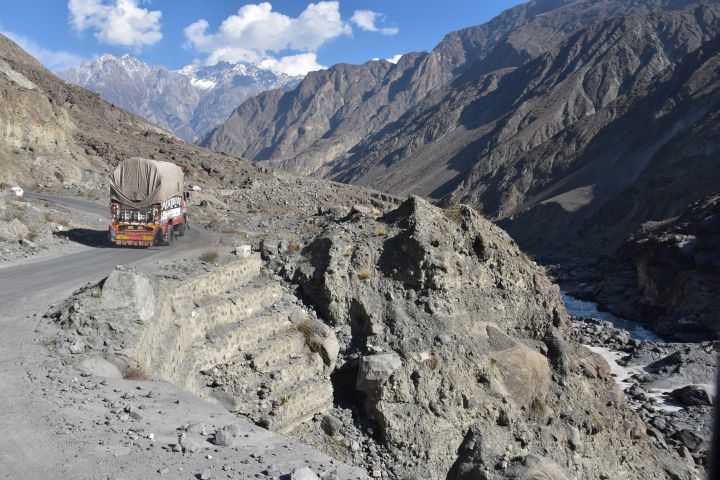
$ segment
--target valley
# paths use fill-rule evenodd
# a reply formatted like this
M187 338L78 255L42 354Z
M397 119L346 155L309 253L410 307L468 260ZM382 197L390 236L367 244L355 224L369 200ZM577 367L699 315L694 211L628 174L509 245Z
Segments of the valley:
M510 8L486 23L447 34L434 49L356 65L340 64L292 78L247 62L194 63L178 71L148 64L134 56L106 54L55 75L6 36L0 35L0 341L0 428L0 478L157 478L319 480L712 479L720 305L720 168L717 139L720 66L720 4L710 0L536 0ZM187 207L188 235L168 233L170 246L118 247L110 242L110 175L119 163L135 157L176 163L185 177L172 208Z

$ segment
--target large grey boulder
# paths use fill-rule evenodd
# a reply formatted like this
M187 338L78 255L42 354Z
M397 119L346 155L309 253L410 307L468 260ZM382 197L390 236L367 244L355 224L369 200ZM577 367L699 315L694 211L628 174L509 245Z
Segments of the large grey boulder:
M143 323L151 319L155 312L156 298L152 286L147 278L134 272L116 269L108 276L103 285L102 290L101 304L103 309L116 312L120 315L127 315L139 323Z
M361 359L357 380L357 388L362 391L373 391L380 387L384 382L388 380L393 373L402 366L402 361L398 355L394 354L380 354L378 355L366 356Z

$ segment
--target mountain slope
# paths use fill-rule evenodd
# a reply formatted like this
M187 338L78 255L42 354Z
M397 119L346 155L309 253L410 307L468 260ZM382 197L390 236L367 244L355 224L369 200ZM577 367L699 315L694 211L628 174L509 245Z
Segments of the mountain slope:
M208 134L199 144L213 149L267 162L299 173L326 175L332 164L342 160L364 139L372 135L383 135L386 128L413 107L434 104L444 96L439 90L461 75L477 76L508 68L515 68L550 50L578 30L600 19L632 14L646 14L654 11L679 8L696 2L689 0L638 0L630 1L608 0L540 0L512 8L486 24L451 33L431 53L417 53L406 55L395 65L383 61L369 62L360 66L338 65L326 71L313 73L293 92L268 92L241 105L225 123Z
M211 67L188 66L176 72L160 66L150 66L128 54L118 57L105 53L93 61L84 62L80 67L57 73L59 77L100 94L103 98L171 131L185 140L191 141L225 120L234 108L247 99L264 91L278 88L293 89L302 78L275 73L249 64L231 64L223 62Z
M99 95L59 79L9 39L0 34L0 182L20 184L24 186L65 184L93 188L104 183L107 170L122 159L139 156L198 166L210 160L214 163L228 163L228 158L185 143L149 122L102 100Z

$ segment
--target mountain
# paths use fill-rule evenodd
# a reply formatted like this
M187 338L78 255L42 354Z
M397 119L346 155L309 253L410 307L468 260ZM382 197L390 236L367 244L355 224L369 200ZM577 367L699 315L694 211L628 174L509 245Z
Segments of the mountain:
M125 158L136 156L170 161L202 168L204 164L229 164L229 158L186 143L146 120L105 101L97 94L59 79L9 39L0 34L0 182L30 186L75 186L86 190L100 188L106 183L108 170Z
M98 93L105 99L173 132L182 138L191 141L225 120L235 107L247 99L269 89L290 89L295 87L302 77L278 74L251 64L222 62L210 67L191 65L177 71L172 71L160 66L150 66L130 55L120 57L104 54L94 60L83 62L82 66L57 73L59 77Z
M200 142L215 150L248 157L290 170L373 187L399 195L417 193L445 203L468 202L504 224L522 245L536 253L557 251L553 242L560 240L583 248L584 221L602 208L611 209L612 201L622 202L620 194L634 182L665 180L689 170L685 161L677 161L650 175L653 154L664 155L663 142L652 142L649 133L631 122L649 122L663 129L666 140L682 143L690 131L708 140L714 105L714 38L718 35L717 1L607 0L539 0L510 9L489 23L450 34L432 52L406 55L395 65L380 61L358 66L341 65L309 75L293 92L269 91L244 103L222 124ZM620 215L606 211L590 222L606 221L593 241L598 249L613 248L640 223L653 215L668 216L669 201L652 203L649 187L632 184L646 194L648 207ZM675 190L684 192L674 209L709 193L707 188L681 190L679 181ZM703 171L685 179L691 185L713 171L711 142L706 156ZM559 196L552 211L533 212L551 208L546 201ZM593 160L583 181L578 173ZM687 87L674 97L673 87ZM594 149L602 149L606 156L600 158ZM603 230L609 220L612 231Z

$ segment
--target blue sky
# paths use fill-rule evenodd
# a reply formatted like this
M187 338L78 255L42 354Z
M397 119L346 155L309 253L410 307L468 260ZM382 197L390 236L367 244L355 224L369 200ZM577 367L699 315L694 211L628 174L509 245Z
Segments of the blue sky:
M194 62L212 64L218 61L249 61L288 73L298 73L338 63L362 63L373 58L389 58L412 51L430 50L450 31L483 23L507 8L522 2L518 0L458 0L446 1L424 0L349 0L329 1L281 0L250 2L234 0L3 0L0 31L14 39L52 70L64 69L107 52L115 54L130 53L151 64L177 69Z

